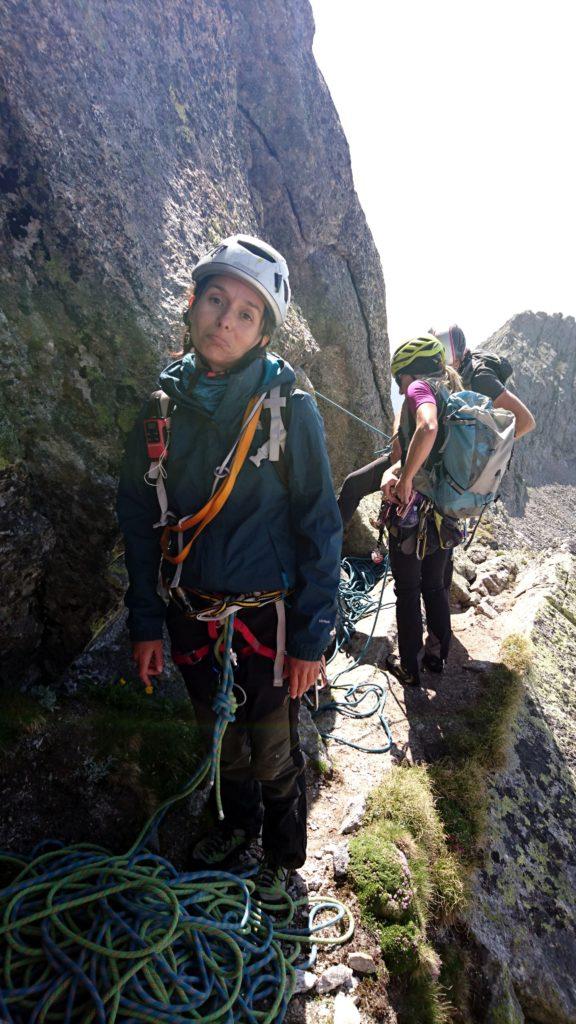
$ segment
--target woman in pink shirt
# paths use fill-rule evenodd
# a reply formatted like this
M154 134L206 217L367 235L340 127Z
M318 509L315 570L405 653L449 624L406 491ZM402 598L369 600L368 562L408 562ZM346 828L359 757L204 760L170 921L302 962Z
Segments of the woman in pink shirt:
M438 413L442 399L438 392L440 385L451 391L461 389L461 382L454 370L446 367L444 348L441 341L431 335L423 335L400 346L392 358L392 373L405 400L400 417L399 439L402 453L400 460L385 473L381 483L384 495L394 506L388 523L390 567L395 584L399 656L389 655L386 667L405 685L420 685L420 660L423 647L423 628L421 610L421 597L424 602L429 639L422 660L425 667L436 672L441 672L448 654L451 636L450 609L444 578L449 550L441 547L433 517L426 523L427 539L425 556L418 559L416 550L421 498L413 488L414 477L420 468L433 465L439 454L444 439Z

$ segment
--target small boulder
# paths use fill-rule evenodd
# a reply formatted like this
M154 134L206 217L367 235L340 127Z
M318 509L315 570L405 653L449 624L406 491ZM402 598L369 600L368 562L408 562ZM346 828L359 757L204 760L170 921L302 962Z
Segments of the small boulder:
M347 842L334 847L332 852L333 862L333 873L335 881L343 881L347 878L350 856Z
M460 551L460 549L456 549L454 559L454 563L456 571L467 580L468 583L473 583L477 576L477 569L475 563L465 553Z
M376 973L377 969L376 964L373 958L370 954L360 951L354 951L349 954L347 959L348 965L355 972L362 975Z
M484 597L480 602L477 607L476 611L492 620L498 617L498 613L494 607L490 604L487 597Z
M470 590L467 579L456 570L453 575L450 593L452 600L464 607L468 607L470 604Z
M316 975L311 972L297 969L295 972L295 980L294 995L312 991L315 987L318 979Z
M340 830L340 834L350 834L360 830L365 813L366 803L365 797L356 797L349 804L344 818L341 825Z
M316 990L318 994L324 994L333 991L338 988L345 987L352 988L353 980L353 970L344 964L338 964L330 967L321 975L316 984Z

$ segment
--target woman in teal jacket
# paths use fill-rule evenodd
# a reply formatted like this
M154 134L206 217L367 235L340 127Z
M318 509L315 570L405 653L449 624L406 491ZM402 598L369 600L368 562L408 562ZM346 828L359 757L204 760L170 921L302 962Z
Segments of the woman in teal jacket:
M282 256L260 239L234 235L200 260L192 274L196 290L187 315L187 352L162 372L159 385L169 399L170 437L167 453L151 471L143 421L157 415L148 402L129 439L118 495L118 516L124 536L129 585L126 598L134 658L143 683L162 671L162 628L166 620L174 660L180 667L207 743L214 723L212 704L218 684L213 648L217 622L198 620L197 614L257 593L255 605L237 612L233 648L237 657L235 676L240 705L235 722L226 730L222 755L222 797L226 821L196 843L194 859L213 865L224 863L261 830L264 855L258 884L263 891L285 881L286 870L301 866L306 856L306 808L303 763L297 732L299 698L315 681L334 626L342 531L331 480L322 422L312 397L294 389L294 373L286 362L266 350L272 329L284 321L290 298L287 266ZM195 529L186 529L186 520L204 508L237 459L247 411L263 396L266 402L239 472L224 504L186 551ZM152 478L159 475L165 486L169 514L162 515ZM275 462L270 435L286 429L283 451ZM169 601L158 593L159 570Z

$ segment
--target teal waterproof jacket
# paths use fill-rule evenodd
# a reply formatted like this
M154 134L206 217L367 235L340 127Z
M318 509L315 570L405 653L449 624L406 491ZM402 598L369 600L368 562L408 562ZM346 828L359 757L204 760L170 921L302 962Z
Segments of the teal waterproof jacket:
M306 660L318 660L328 644L335 620L341 549L341 520L333 489L322 421L312 396L298 390L289 396L283 416L288 435L281 464L264 460L258 467L247 458L225 506L199 536L183 566L180 585L215 593L236 594L276 590L292 591L287 600L287 654ZM220 466L237 437L249 399L279 385L287 396L295 381L293 369L279 357L263 350L262 356L236 372L229 372L218 406L212 414L201 408L195 395L199 373L192 353L166 367L158 384L173 399L166 485L169 511L179 520L198 511L210 497L216 467ZM125 601L129 610L129 629L132 640L153 640L161 638L166 605L156 589L161 558L158 502L155 489L144 481L150 462L146 452L143 419L151 414L149 401L129 436L118 492L118 516L125 543L125 558L130 582ZM269 413L263 410L249 454L253 455L268 437ZM165 561L162 574L170 580L174 567ZM184 534L184 544L192 534Z

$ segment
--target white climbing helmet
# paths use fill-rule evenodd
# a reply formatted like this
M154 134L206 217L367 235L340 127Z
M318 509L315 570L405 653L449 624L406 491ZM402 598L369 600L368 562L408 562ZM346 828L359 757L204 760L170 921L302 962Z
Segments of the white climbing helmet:
M285 321L290 301L289 271L285 260L280 253L267 243L253 236L238 234L225 239L216 247L200 259L192 271L192 279L197 282L209 275L226 274L241 279L258 291L273 314L276 326L281 326Z

